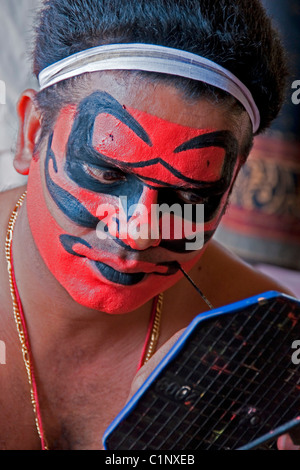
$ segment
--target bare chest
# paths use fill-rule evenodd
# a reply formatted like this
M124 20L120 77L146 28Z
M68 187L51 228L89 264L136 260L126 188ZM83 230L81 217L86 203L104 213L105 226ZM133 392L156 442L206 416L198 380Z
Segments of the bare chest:
M117 381L113 376L112 372L112 376L100 377L98 379L89 377L82 377L77 381L65 385L64 390L60 387L52 391L51 396L48 397L47 406L43 408L45 434L48 439L50 448L55 449L82 450L88 449L93 450L98 450L102 448L102 437L105 430L126 402L130 391L131 379L119 373Z
M120 368L112 365L110 369L105 371L88 369L77 372L67 372L55 375L49 374L47 379L42 382L37 380L40 407L43 430L50 450L97 450L102 449L102 437L105 430L127 401L134 372L128 367ZM30 388L28 384L26 375L21 367L13 367L13 377L3 370L0 379L0 449L15 450L37 450L42 447L38 436L33 409L30 397Z

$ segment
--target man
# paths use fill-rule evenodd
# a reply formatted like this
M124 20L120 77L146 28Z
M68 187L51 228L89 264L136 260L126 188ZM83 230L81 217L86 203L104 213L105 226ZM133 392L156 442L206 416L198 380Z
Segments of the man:
M225 209L232 186L251 145L251 135L259 129L258 116L237 104L230 94L216 103L210 90L192 98L173 82L152 76L113 70L82 72L82 59L94 63L105 49L91 51L80 46L83 56L73 56L72 79L57 78L56 64L39 77L42 91L37 95L31 89L22 93L18 107L20 126L15 163L18 173L29 175L28 186L1 194L1 243L7 247L1 258L1 327L6 345L7 364L0 376L3 410L0 438L4 449L99 449L101 436L139 382L171 345L178 334L199 312L207 310L206 297L215 308L268 290L282 290L276 283L253 270L213 241L212 236ZM192 206L204 203L204 246L194 250L185 249L189 236L162 238L160 220L150 217L152 205L163 202ZM80 2L82 21L76 18L73 2L48 1L42 15L35 59L35 68L45 55L49 21L68 36L75 21L90 33L91 3L96 8L104 7L101 2ZM141 368L134 382L137 367L143 364L153 300L164 290L157 355ZM203 299L182 276L179 266L186 270L205 295ZM117 12L125 7L118 2L109 2L109 11L116 21L123 21ZM137 2L128 2L132 17L143 14ZM142 236L138 219L148 226L147 236ZM182 2L172 2L172 16ZM127 213L122 202L125 198L132 210ZM25 352L26 370L20 350L20 342ZM173 52L180 63L184 52ZM67 70L68 62L59 65L62 72ZM55 48L55 31L53 31L52 53ZM62 23L69 20L69 31ZM214 73L219 74L218 65L214 65ZM180 223L184 228L185 212ZM158 6L151 5L153 15ZM192 216L192 227L198 225ZM169 51L163 50L170 62ZM151 46L151 55L158 50ZM69 43L75 44L76 34Z

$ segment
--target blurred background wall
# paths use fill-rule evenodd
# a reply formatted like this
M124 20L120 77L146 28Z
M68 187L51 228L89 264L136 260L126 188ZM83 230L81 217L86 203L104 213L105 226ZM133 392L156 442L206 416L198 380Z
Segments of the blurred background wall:
M254 148L240 174L227 212L217 233L216 238L230 249L262 271L279 280L300 297L300 106L300 90L296 94L296 80L300 84L300 0L263 0L263 3L281 32L282 38L289 55L290 69L289 88L287 92L286 102L280 115L266 134L255 138Z

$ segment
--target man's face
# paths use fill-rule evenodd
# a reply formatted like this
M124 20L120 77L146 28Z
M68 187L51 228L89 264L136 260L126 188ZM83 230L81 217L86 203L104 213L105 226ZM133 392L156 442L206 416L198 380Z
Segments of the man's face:
M106 91L93 91L83 98L77 106L67 106L62 109L48 138L45 154L31 163L28 188L28 213L31 230L37 247L49 270L75 301L84 306L110 313L125 313L135 309L160 292L174 284L181 276L177 262L188 271L201 256L204 248L190 242L204 229L204 247L216 229L224 210L232 184L239 168L238 142L232 131L222 122L216 122L215 127L208 117L200 119L197 113L192 118L174 119L172 105L174 91L170 98L169 111L162 112L163 117L158 116L159 102L153 94L153 104L137 100L137 107L120 100ZM204 204L204 220L198 220L197 204ZM164 203L165 213L156 213L152 210L155 203L159 208ZM166 208L177 207L176 214L171 216ZM171 226L165 237L166 224Z

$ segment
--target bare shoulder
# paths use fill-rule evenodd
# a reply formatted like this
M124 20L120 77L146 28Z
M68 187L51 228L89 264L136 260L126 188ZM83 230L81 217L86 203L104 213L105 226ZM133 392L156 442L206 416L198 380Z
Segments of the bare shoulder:
M10 215L14 208L18 199L23 193L25 189L24 187L21 187L0 193L0 248L1 246L0 255L0 331L6 332L6 328L4 325L5 313L10 305L11 300L10 300L8 279L7 270L7 265L5 257L5 251L4 249L8 224Z
M0 192L0 246L4 248L6 237L7 229L10 216L19 198L24 192L26 188L24 187L19 187L14 189L3 192ZM6 278L7 276L6 269L5 250L1 248L0 255L0 295L3 284L3 277ZM0 307L0 314L1 312L1 305Z
M260 272L218 243L219 242L212 241L205 252L198 265L194 268L194 272L202 286L206 291L206 295L214 301L214 305L219 306L247 298L248 297L272 290L291 295L294 295L288 289L272 278Z

